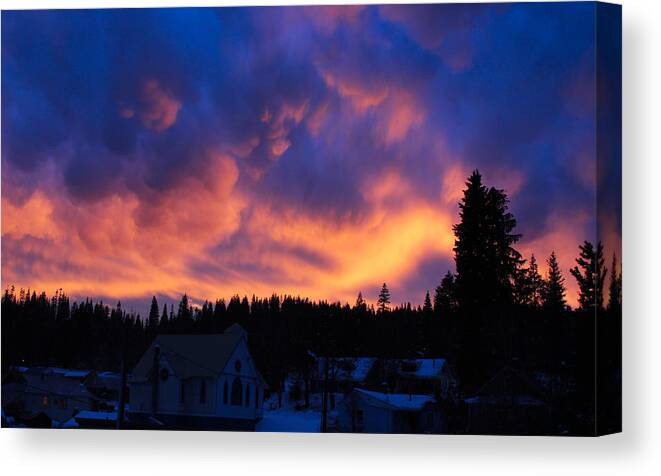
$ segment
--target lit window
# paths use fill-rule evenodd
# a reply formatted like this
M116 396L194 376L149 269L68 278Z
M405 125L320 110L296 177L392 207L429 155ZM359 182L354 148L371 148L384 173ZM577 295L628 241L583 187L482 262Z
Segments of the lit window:
M45 394L42 398L42 404L44 407L48 407L49 405L49 397L46 395Z

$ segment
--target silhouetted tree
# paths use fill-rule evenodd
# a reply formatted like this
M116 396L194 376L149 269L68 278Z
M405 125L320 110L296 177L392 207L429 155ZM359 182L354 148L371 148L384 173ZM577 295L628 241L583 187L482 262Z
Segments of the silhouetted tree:
M596 250L591 242L587 241L579 246L580 254L576 261L577 265L569 271L576 280L579 286L579 305L582 310L587 311L601 310L603 307L603 286L607 270L604 265L603 248L601 242L598 242Z
M429 291L427 291L425 296L423 308L422 307L423 312L427 315L431 314L433 309Z
M512 282L522 258L512 246L519 240L520 235L512 233L517 222L508 210L508 199L504 191L492 187L488 188L482 184L482 178L477 169L468 179L459 207L460 222L454 226L457 299L460 307L469 312L478 312L508 303L512 297Z
M377 303L377 308L380 313L382 313L390 310L390 292L385 282L382 287L382 288L378 296Z
M544 283L543 279L539 272L535 256L532 254L527 268L522 262L517 270L514 282L515 286L513 291L515 302L518 304L537 308L541 306Z
M565 309L566 303L565 296L566 294L564 278L561 273L555 252L553 251L547 261L548 266L547 277L544 285L542 303L544 309L553 314L559 314Z
M148 319L148 328L151 332L155 333L156 328L158 327L159 321L159 309L156 297L154 295L152 298Z
M621 271L618 275L617 268L617 258L615 254L613 254L610 276L609 290L608 311L616 311L620 309L622 301L621 300Z
M434 309L435 313L441 315L452 312L456 309L456 300L455 277L449 270L442 279L440 285L436 287L434 299Z

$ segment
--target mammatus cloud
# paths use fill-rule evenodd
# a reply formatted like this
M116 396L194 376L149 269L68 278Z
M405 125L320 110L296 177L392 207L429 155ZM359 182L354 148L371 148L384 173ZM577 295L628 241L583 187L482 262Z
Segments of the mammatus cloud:
M593 11L591 5L569 4L553 9L540 5L335 7L4 12L2 18L2 284L49 291L62 287L72 295L138 300L156 294L176 299L185 291L197 301L240 294L286 293L352 302L359 291L372 301L385 280L391 288L394 302L419 303L452 265L452 224L458 220L458 204L467 174L479 167L487 184L506 189L523 238L519 247L527 258L533 252L540 263L555 249L569 286L569 303L575 303L575 286L568 272L582 240L594 238L595 151L592 88L594 77ZM618 220L608 227L609 243L617 243Z

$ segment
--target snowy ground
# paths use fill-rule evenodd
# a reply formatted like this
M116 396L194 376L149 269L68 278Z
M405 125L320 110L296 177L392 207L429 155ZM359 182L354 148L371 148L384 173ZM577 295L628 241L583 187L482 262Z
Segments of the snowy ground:
M277 397L273 396L268 401L264 402L264 415L262 420L256 425L256 431L261 432L290 432L315 433L320 431L321 421L321 394L312 394L310 397L310 408L303 410L296 410L297 405L301 406L302 402L291 401L283 394L282 408L277 408ZM334 410L329 410L329 423L333 422L336 412ZM336 394L336 403L342 399L341 394Z
M321 415L320 412L314 410L298 411L284 407L278 410L269 410L264 412L263 419L256 425L256 431L261 432L289 432L312 433L319 432Z

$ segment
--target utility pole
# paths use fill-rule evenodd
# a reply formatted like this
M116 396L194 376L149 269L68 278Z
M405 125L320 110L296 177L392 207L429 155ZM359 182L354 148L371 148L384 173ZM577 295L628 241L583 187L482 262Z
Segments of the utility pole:
M123 321L121 359L121 371L119 405L117 414L116 429L122 429L124 422L124 416L126 401L127 371L126 365L127 347L127 326Z
M322 413L321 432L326 434L328 427L327 429L328 411L328 391L329 369L329 361L328 352L326 352L324 367L324 387L323 392Z
M152 417L156 420L156 416L158 404L158 397L159 375L160 346L158 344L154 344L154 350L152 368L152 402L151 409Z

